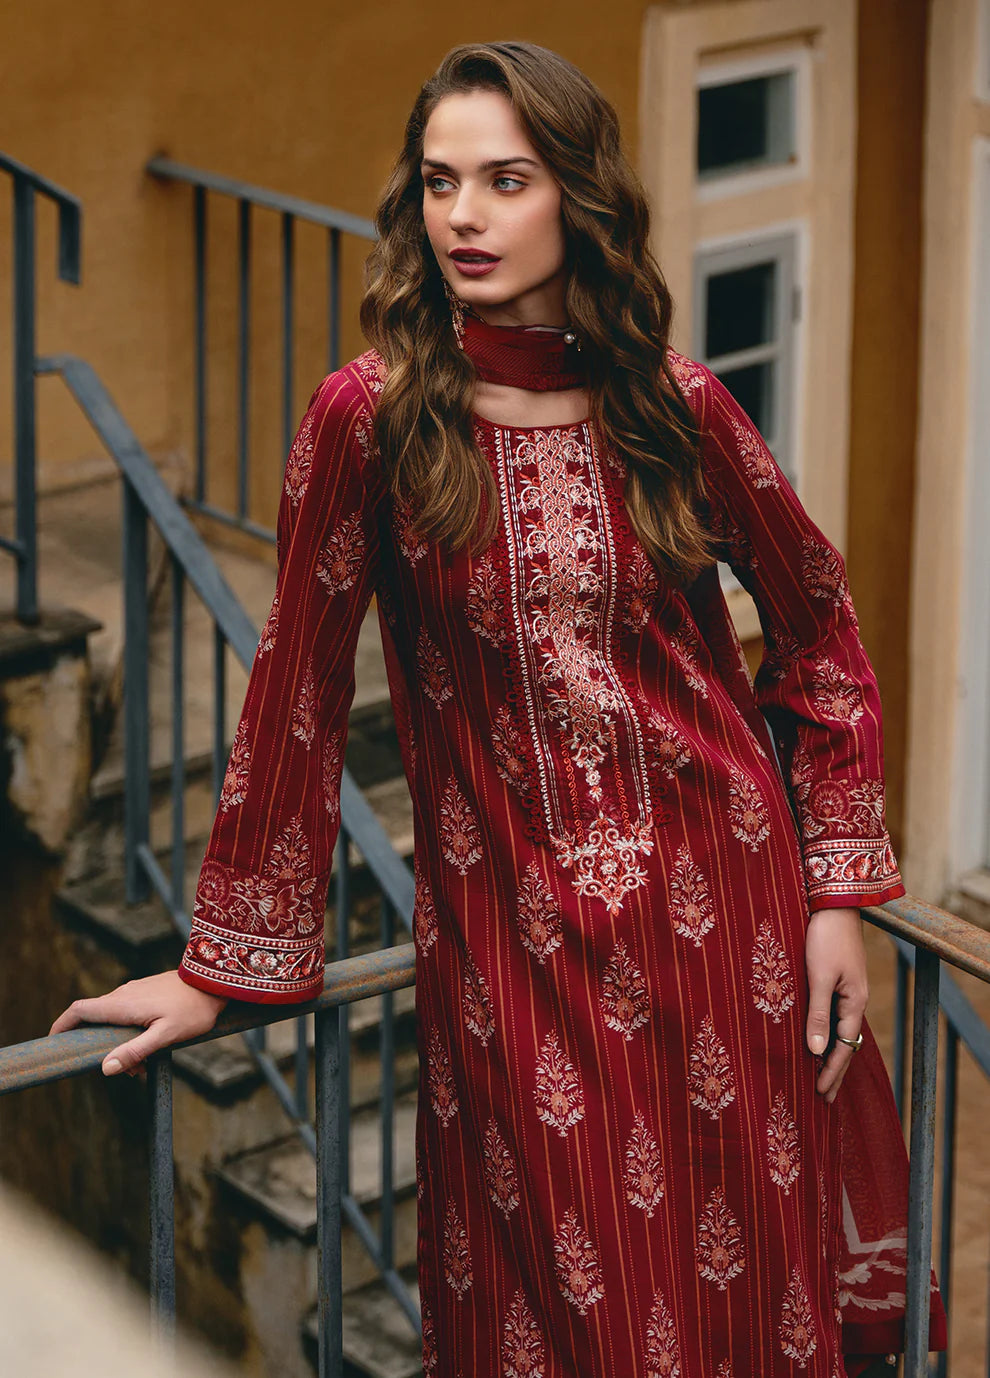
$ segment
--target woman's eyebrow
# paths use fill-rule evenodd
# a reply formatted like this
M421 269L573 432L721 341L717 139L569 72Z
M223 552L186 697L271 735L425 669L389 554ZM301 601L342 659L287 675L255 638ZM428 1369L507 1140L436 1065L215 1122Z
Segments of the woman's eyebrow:
M524 156L491 159L479 164L478 169L481 173L512 164L524 163L534 167L539 167L538 163L534 160ZM449 172L455 171L450 165L442 161L423 157L421 166Z

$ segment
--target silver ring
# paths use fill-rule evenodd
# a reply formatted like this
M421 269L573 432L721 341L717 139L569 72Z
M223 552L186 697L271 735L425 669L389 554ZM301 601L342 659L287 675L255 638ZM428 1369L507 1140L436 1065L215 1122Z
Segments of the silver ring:
M846 1038L837 1034L836 1035L836 1040L844 1043L856 1050L863 1044L863 1036L862 1031L855 1040Z

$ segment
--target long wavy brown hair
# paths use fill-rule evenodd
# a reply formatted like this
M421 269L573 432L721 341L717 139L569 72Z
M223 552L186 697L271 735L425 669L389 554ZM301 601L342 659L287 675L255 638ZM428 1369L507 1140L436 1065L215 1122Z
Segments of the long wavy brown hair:
M478 449L473 426L474 364L457 345L441 272L424 227L422 165L424 131L430 115L444 96L484 89L507 95L528 137L559 184L565 232L568 318L581 337L594 435L624 458L627 471L625 498L630 519L646 551L678 582L687 583L714 558L697 506L704 494L696 424L671 372L666 354L673 302L649 245L649 208L642 185L622 151L617 114L607 99L578 68L552 51L525 41L460 45L450 50L418 95L406 126L404 143L383 190L375 220L379 238L368 259L360 318L365 335L385 360L389 372L376 405L376 435L394 494L410 504L417 530L452 549L485 547L493 536L499 516L494 477Z

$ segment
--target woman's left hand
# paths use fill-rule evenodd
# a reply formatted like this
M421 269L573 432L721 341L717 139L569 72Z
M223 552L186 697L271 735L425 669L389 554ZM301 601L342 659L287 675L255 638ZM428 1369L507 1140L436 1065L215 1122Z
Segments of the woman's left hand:
M832 908L815 911L810 917L806 935L806 965L809 984L810 1000L806 1032L809 1047L816 1055L824 1052L830 1037L830 1016L833 992L837 998L837 1033L844 1038L855 1039L859 1036L868 999L867 969L862 917L858 908ZM833 1101L855 1050L848 1044L836 1040L820 1073L816 1086L827 1102Z

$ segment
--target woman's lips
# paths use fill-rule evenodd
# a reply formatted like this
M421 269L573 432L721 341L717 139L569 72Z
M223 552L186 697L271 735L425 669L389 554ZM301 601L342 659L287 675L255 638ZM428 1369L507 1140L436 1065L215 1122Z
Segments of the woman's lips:
M451 255L451 260L457 269L463 276L474 277L485 275L497 267L501 260L497 257L475 258L462 258Z

